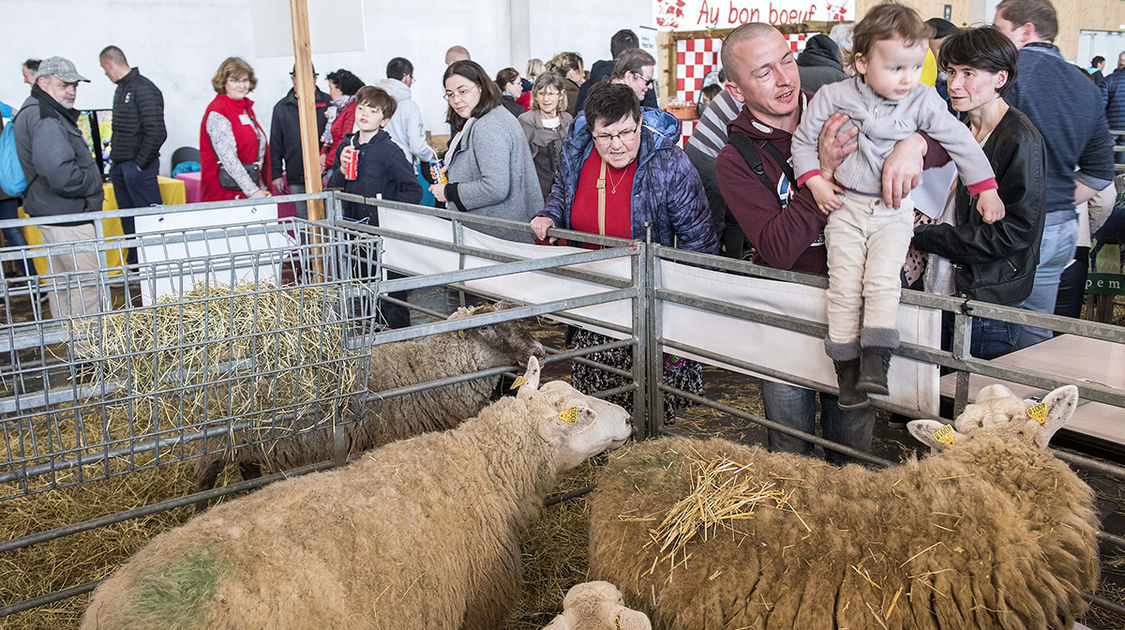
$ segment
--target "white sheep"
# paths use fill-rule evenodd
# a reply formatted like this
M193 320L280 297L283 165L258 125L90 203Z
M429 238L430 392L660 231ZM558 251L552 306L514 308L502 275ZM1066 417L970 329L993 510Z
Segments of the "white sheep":
M619 589L611 583L603 581L594 581L579 584L569 589L564 599L563 612L555 617L543 630L651 630L651 623L645 614L628 608Z
M518 596L520 585L520 536L540 509L559 473L608 448L622 445L631 434L626 411L620 407L582 394L564 382L550 382L539 388L539 363L533 356L516 397L504 397L458 427L387 444L346 467L278 482L246 497L225 503L152 540L93 593L81 626L84 630L178 628L277 630L323 628L414 630L494 629Z
M591 502L591 577L619 584L629 604L649 614L655 628L700 630L712 628L944 628L1070 628L1087 607L1081 593L1093 591L1099 571L1093 491L1043 447L1077 408L1077 388L1068 385L1051 392L1039 408L997 389L991 389L951 427L927 419L909 423L912 434L941 452L876 472L854 464L839 469L805 457L767 451L722 440L662 439L640 445L612 458L604 470ZM690 493L701 463L722 458L750 467L732 474L782 493L783 503L760 504L749 518L721 521L705 540L701 532L684 546L674 563L659 560L649 541L670 508Z
M472 329L372 347L367 387L369 391L378 392L461 374L520 363L529 355L545 357L544 349L520 321L509 321ZM357 453L387 443L426 432L446 430L474 415L487 404L500 378L496 376L384 399L369 398L364 418L345 425L345 448L348 453ZM258 477L264 470L283 470L331 459L335 451L334 437L330 429L314 431L230 450L227 444L249 442L253 432L238 431L233 441L225 433L204 441L202 450L207 453L196 462L196 477L199 491L210 489L227 462L236 462L244 479ZM501 302L459 310L450 316L451 320L510 308L511 304ZM307 428L319 420L313 418L297 419L292 428L296 430Z

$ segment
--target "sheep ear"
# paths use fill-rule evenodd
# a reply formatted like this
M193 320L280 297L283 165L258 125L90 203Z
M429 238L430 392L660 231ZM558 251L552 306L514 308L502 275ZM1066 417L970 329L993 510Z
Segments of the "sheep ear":
M1073 385L1067 385L1051 391L1043 400L1046 405L1046 418L1043 424L1042 432L1045 438L1044 444L1049 442L1054 433L1071 419L1078 405L1079 396L1077 387Z
M930 447L932 451L941 451L951 447L950 443L941 439L936 435L939 431L943 431L942 438L947 439L951 438L954 445L965 438L965 434L958 432L949 425L949 429L944 429L948 424L935 420L915 420L908 423L908 429L911 435L920 442Z
M540 383L541 368L538 360L534 355L530 355L528 360L526 372L522 377L523 382L519 384L519 388L517 394L517 398L524 398L534 393L539 389Z
M583 404L578 404L562 410L553 418L541 425L539 431L541 436L550 443L554 443L574 434L593 423L597 417L597 413L589 407Z

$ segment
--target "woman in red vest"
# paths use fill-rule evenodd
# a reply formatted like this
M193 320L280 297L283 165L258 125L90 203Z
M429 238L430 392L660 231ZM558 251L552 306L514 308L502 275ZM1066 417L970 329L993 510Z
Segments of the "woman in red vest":
M201 181L201 200L206 202L268 196L268 184L271 180L268 140L253 111L253 101L246 97L256 86L257 81L251 66L241 58L231 57L222 62L212 80L212 85L217 95L207 107L200 131Z

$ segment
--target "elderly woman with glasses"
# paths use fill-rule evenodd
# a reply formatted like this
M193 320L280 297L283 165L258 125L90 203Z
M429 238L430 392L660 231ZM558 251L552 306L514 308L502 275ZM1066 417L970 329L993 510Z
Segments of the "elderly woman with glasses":
M429 188L439 202L444 202L448 208L479 215L526 222L543 208L543 199L527 140L518 121L503 106L500 92L496 84L474 61L463 60L452 63L444 73L445 97L449 105L447 120L454 134L445 157L447 183L440 182L440 173L430 173L436 182ZM533 242L532 235L526 232L501 228L469 226L476 230L512 241Z
M268 183L271 182L268 137L257 120L248 94L256 87L257 81L251 66L241 58L229 57L221 63L211 83L217 95L207 107L200 131L201 201L217 201L268 196Z
M629 239L645 239L649 226L653 242L693 251L716 254L719 246L710 222L710 213L701 180L685 154L673 142L643 124L640 104L632 86L603 82L591 88L583 118L593 124L575 127L563 143L561 164L543 210L530 223L538 238L547 239L547 231L554 227ZM670 357L665 362L665 381L687 391L702 392L702 367L692 361ZM625 384L620 377L575 362L572 383L582 391L599 391ZM609 350L591 355L591 359L619 367L631 363L630 351ZM582 330L574 337L577 348L589 347L609 341L604 336ZM670 418L677 407L684 406L683 400L666 395L666 412ZM628 406L632 398L630 393L613 402Z

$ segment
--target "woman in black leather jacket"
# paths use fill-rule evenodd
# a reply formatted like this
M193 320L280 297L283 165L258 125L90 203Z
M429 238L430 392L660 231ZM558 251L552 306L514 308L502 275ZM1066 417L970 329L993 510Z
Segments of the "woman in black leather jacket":
M1009 39L991 26L958 31L943 42L938 63L948 74L949 93L954 110L962 113L991 163L1005 208L1005 218L991 224L984 223L975 206L976 202L962 184L958 184L951 207L947 207L942 224L917 226L912 243L917 250L944 257L952 263L952 277L944 280L928 268L926 290L1004 305L1018 305L1031 293L1044 223L1045 175L1045 147L1040 133L1023 113L1004 102L1003 96L1015 83L1019 53ZM973 321L971 355L991 359L1017 349L1019 325L976 317Z

